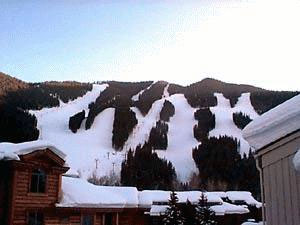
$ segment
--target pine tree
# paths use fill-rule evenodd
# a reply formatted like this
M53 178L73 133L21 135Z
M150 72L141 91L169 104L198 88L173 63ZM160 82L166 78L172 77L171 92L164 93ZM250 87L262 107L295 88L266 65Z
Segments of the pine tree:
M184 223L184 218L183 218L181 210L178 207L178 199L177 195L173 190L170 195L170 199L168 203L168 208L163 219L163 224L166 225L183 225Z
M215 213L209 207L206 195L202 192L200 198L196 207L196 224L199 225L216 225L217 223L214 219L214 215Z

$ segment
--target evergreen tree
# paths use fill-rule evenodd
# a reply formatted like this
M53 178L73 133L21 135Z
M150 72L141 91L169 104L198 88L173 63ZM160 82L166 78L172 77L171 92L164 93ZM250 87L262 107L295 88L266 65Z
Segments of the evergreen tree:
M195 218L196 212L196 210L194 205L188 200L187 200L186 204L181 207L183 216L184 218L184 225L197 225L196 220L196 216Z
M202 192L200 198L196 207L196 216L195 214L196 224L199 225L216 225L217 223L214 219L215 214L209 207L206 195Z
M170 195L170 199L168 203L168 207L169 206L166 211L165 215L163 219L163 224L166 225L183 225L184 223L184 218L183 218L181 210L178 207L178 199L177 195L173 190Z

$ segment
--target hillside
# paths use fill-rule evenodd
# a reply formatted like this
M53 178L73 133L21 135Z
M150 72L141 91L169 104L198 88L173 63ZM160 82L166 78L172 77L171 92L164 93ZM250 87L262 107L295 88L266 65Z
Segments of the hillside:
M0 73L0 98L10 91L15 91L19 89L27 88L28 86L29 85L20 80L10 76L1 72Z
M199 156L201 144L225 141L219 148L234 150L233 156L228 155L229 150L209 160L218 160L219 156L222 164L230 165L231 170L222 169L230 173L234 173L239 183L231 186L230 174L217 175L212 184L202 184L204 188L214 189L241 188L252 184L243 184L241 177L245 176L244 172L249 171L249 166L256 171L249 145L241 136L241 129L253 119L269 109L298 94L297 92L278 92L265 90L254 86L230 84L212 79L206 79L185 87L161 81L157 82L138 82L134 83L110 81L92 85L76 83L76 88L68 92L68 87L74 87L74 84L56 82L35 84L26 84L39 93L24 100L24 92L7 93L6 98L6 108L11 101L15 107L23 109L33 121L27 122L31 125L22 124L20 132L33 133L28 140L33 140L37 138L51 141L67 154L67 162L71 169L68 173L77 173L86 178L120 175L122 164L127 159L129 150L135 150L145 144L161 158L171 162L175 169L179 182L190 182L194 174L198 174L203 159L210 156ZM15 142L26 141L23 139L13 139L9 136L14 135L14 129L8 134L1 125L0 141L11 141ZM209 173L221 173L214 166ZM222 150L216 150L216 154L220 154ZM200 177L206 173L200 171ZM237 161L231 166L230 161ZM6 123L2 118L1 124ZM4 113L3 118L8 116Z

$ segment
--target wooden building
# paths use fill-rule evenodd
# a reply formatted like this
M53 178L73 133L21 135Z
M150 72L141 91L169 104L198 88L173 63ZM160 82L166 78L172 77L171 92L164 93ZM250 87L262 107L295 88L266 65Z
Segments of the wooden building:
M256 150L257 167L259 168L261 177L262 198L265 206L263 209L265 223L269 225L300 225L300 171L296 170L294 163L295 154L300 148L300 94L264 114L249 124L243 131L243 136Z
M65 165L65 154L47 142L41 141L36 141L19 144L5 143L0 143L0 225L150 225L154 221L150 211L155 208L155 204L167 204L170 194L168 191L139 191L134 187L119 187L97 186L90 183L83 179L65 175L69 168ZM218 219L224 222L225 215L229 214L231 215L226 217L229 225L239 225L239 223L233 223L233 221L244 221L251 216L250 211L244 206L235 205L232 203L223 201L223 197L230 200L231 196L236 200L242 201L247 204L260 208L261 204L252 197L251 193L233 192L219 192L217 193L207 193L207 198L218 215ZM181 204L190 201L196 203L201 193L197 191L189 192L177 192Z

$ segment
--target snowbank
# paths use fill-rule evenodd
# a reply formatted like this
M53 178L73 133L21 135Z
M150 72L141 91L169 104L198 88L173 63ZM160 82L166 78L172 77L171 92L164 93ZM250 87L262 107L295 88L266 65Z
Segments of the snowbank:
M260 149L265 146L293 132L300 129L300 95L298 95L290 99L274 108L265 113L261 116L256 119L246 126L243 131L243 137L248 141L250 145L256 149Z
M36 140L38 141L25 142L16 144L12 143L8 143L6 142L0 143L0 160L19 160L19 156L22 155L28 154L37 150L41 150L48 149L58 156L63 159L65 159L66 155L60 150L50 142L41 140Z

